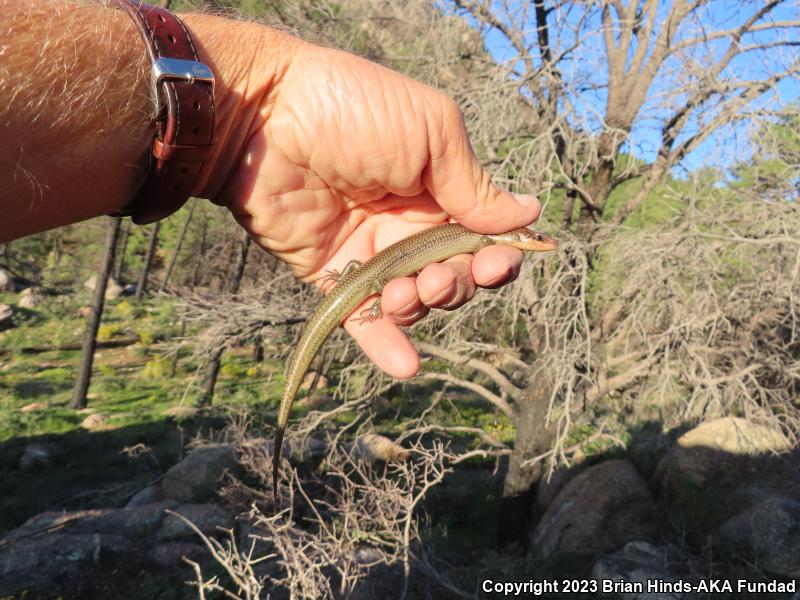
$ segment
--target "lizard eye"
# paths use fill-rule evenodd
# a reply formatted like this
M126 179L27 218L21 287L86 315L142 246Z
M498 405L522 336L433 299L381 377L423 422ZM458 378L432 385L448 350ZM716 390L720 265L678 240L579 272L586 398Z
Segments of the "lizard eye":
M536 241L543 241L543 237L541 234L537 234L534 236Z

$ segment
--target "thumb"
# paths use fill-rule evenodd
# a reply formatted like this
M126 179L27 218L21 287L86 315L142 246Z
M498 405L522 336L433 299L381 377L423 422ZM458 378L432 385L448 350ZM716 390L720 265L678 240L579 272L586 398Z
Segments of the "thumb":
M430 161L423 176L423 182L438 204L457 221L466 227L482 233L498 233L529 225L538 219L541 209L540 203L534 196L517 194L496 187L491 181L490 175L481 167L470 145L460 111L454 103L443 111L444 125L439 128L429 128L438 133L430 141Z

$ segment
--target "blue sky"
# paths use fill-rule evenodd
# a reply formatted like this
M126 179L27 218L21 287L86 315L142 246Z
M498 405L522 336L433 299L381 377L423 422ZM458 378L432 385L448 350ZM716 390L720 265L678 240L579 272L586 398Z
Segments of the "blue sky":
M631 134L631 150L638 156L646 160L652 160L659 143L661 124L668 113L660 107L659 96L672 95L670 89L687 73L676 59L664 64L664 71L674 73L657 80ZM746 122L718 130L713 136L687 157L681 168L690 170L703 166L730 166L734 161L747 158L750 123ZM563 71L568 79L579 77L584 81L602 85L606 81L604 41L600 33L599 20L596 13L586 24L584 31L588 34L570 62L564 64ZM761 6L762 2L743 2L731 0L717 0L711 2L689 25L696 32L702 29L713 31L735 27ZM747 53L735 59L723 73L723 77L758 79L791 61L797 48L777 49L765 53ZM572 99L593 129L599 127L599 120L593 115L603 114L606 100L605 90L600 89L593 96L585 93ZM788 102L797 102L800 95L800 84L797 79L788 78L754 106L767 106L772 108ZM512 60L516 53L502 34L489 29L485 34L486 47L498 61ZM778 34L794 40L800 39L800 28L795 28L780 34L768 31L747 36L742 40L743 44L778 41ZM698 49L691 58L699 65L720 56L729 43L724 39L706 46L702 55ZM800 20L800 7L793 0L775 10L771 18L777 21ZM568 36L551 30L551 45L569 43ZM532 45L535 41L534 23L530 20L525 27L528 32L527 41ZM578 8L564 17L568 23L576 23L579 13ZM670 2L663 2L659 12L668 12Z

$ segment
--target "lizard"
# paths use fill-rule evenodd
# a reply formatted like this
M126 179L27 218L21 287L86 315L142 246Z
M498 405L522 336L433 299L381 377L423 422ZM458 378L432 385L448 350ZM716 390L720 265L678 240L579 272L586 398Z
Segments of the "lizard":
M336 283L307 321L300 338L287 362L285 374L285 386L278 411L273 459L273 492L277 502L277 487L281 450L291 408L298 390L314 358L325 341L347 316L368 297L379 294L390 280L414 274L431 263L442 261L457 255L476 252L485 247L496 244L510 246L526 251L549 252L558 248L558 242L545 234L526 228L521 228L499 234L481 234L454 223L447 223L424 230L386 247L364 263L353 259L339 272L331 270L326 278ZM382 317L380 297L357 318L371 321Z

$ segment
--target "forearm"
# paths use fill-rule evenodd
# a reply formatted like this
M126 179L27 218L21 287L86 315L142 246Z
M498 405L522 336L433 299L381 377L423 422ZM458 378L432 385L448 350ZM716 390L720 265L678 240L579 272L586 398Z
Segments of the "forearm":
M154 132L149 84L149 67L143 42L131 19L124 12L94 2L69 0L0 0L0 29L4 36L0 58L0 210L0 242L107 213L123 207L133 198L147 175L147 163ZM268 105L265 98L291 54L292 38L257 25L202 15L181 15L194 40L201 58L216 73L217 125L215 155L205 166L196 184L195 195L211 197L219 190L245 145L246 139Z

